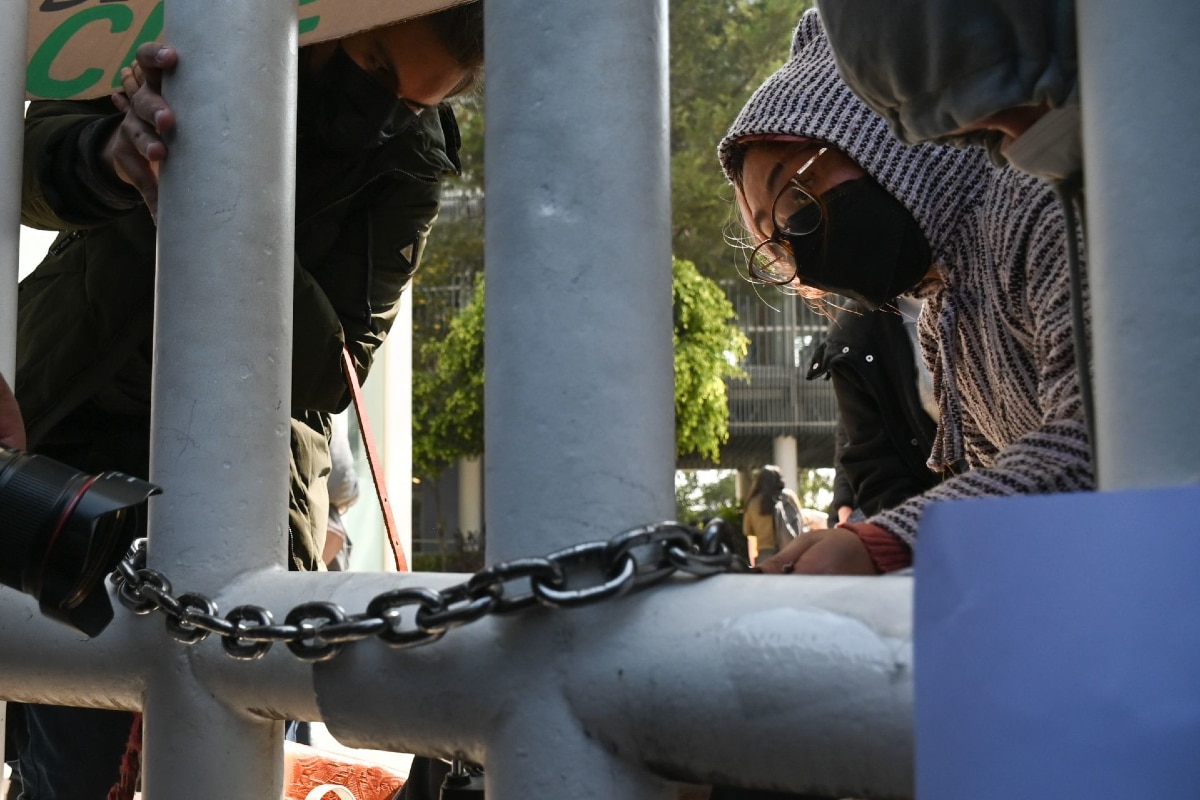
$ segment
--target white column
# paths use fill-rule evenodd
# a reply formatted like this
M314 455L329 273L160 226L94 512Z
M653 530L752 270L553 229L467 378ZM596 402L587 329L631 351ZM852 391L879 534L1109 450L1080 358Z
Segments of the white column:
M398 532L411 568L412 554L412 503L413 499L412 446L412 321L413 307L411 286L402 296L398 314L383 349L382 379L384 383L383 432L378 434L382 439L387 487ZM376 503L369 474L360 476L360 503ZM381 537L383 569L395 569L395 564L386 530Z
M743 503L748 497L753 483L753 471L748 469L739 469L736 471L735 486L735 498L739 504Z
M479 535L483 528L483 501L482 465L480 458L463 458L458 463L458 511L459 527L467 543L480 542Z
M674 451L666 1L618 0L601 3L488 0L487 156L486 235L488 261L485 414L488 561L530 556L673 515ZM570 500L547 503L555 495Z
M798 491L798 445L795 436L785 435L775 437L773 441L773 454L774 464L778 467L783 478L785 486L793 491Z

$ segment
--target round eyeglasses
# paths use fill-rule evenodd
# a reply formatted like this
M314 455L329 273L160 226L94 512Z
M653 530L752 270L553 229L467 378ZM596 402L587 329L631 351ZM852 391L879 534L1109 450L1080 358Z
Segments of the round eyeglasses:
M783 187L773 202L771 215L773 230L770 236L754 247L748 259L748 268L752 277L761 282L776 285L788 284L795 279L797 270L794 255L785 237L810 235L820 229L823 222L823 214L820 202L802 183L801 176L829 149L823 146L797 170Z

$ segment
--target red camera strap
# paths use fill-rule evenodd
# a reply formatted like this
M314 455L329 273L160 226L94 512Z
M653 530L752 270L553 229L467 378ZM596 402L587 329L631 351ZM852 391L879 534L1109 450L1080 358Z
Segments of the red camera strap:
M398 534L382 472L382 464L375 446L369 425L361 388L353 360L348 350L343 347L343 367L350 388L363 442L388 536L393 550L397 572L409 572L409 566Z

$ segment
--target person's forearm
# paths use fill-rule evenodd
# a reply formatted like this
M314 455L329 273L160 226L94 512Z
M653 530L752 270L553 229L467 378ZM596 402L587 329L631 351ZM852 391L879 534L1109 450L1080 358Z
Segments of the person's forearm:
M74 102L40 101L31 104L25 123L25 161L22 206L22 222L40 228L61 230L104 223L140 205L142 201L136 190L120 181L103 157L104 144L121 120L110 100Z

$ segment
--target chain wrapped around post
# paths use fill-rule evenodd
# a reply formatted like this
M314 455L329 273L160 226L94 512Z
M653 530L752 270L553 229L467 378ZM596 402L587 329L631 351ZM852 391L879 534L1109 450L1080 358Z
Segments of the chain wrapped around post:
M565 609L594 603L658 583L678 571L700 578L723 572L746 572L748 564L732 550L733 527L719 517L700 530L671 521L627 530L610 539L571 546L540 558L521 558L484 568L466 581L439 591L416 587L385 592L372 599L363 614L349 614L334 602L314 601L298 604L279 624L268 609L252 605L237 606L222 618L215 602L199 593L174 594L168 577L146 566L146 539L136 540L110 577L122 605L138 615L162 612L169 635L190 645L216 634L230 658L246 660L262 659L274 643L283 643L300 659L316 663L334 658L348 644L376 636L392 647L403 648L432 643L453 629L492 614L507 614L535 605ZM406 618L403 610L414 606Z

